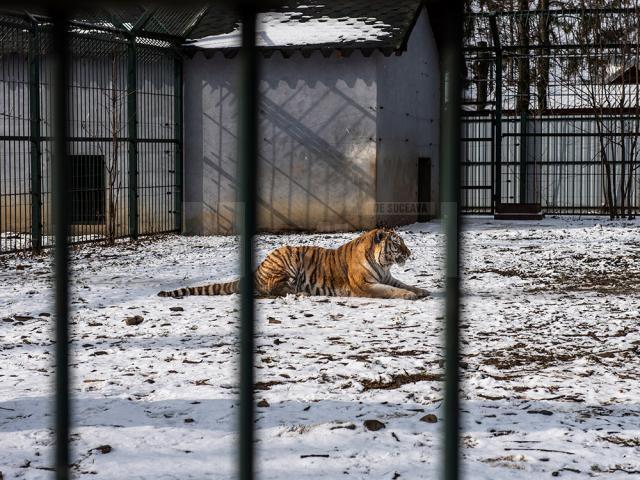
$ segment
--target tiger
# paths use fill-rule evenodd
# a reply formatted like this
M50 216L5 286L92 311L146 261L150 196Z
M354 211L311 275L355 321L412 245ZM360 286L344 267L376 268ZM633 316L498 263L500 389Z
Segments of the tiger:
M387 228L377 228L366 232L337 248L332 249L315 246L282 246L270 252L255 271L254 282L255 293L258 298L269 298L285 296L289 294L400 299L414 300L428 296L427 290L405 284L392 276L390 272L392 265L397 264L402 267L411 254L404 241L395 230ZM182 297L190 295L224 295L239 293L240 280L229 282L182 288L171 291L162 291L157 294L162 297Z

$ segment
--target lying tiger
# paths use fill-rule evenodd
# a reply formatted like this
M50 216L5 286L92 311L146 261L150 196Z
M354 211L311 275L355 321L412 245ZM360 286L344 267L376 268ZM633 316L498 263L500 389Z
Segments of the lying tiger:
M255 289L258 297L272 297L297 294L384 298L417 299L429 295L426 290L407 285L393 277L390 272L391 266L396 263L402 266L411 254L401 237L392 229L374 229L335 249L330 249L313 246L280 247L270 252L255 272ZM181 297L189 295L225 295L239 292L239 279L231 282L184 288L171 291L162 291L158 295L164 297Z

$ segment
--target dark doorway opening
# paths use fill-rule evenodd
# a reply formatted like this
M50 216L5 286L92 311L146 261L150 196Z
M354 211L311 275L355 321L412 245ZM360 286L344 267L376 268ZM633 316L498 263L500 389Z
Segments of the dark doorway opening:
M103 224L105 220L105 166L104 155L72 155L70 159L72 168L71 186L72 224Z
M424 222L428 221L432 218L431 199L431 158L418 158L418 211L417 222Z

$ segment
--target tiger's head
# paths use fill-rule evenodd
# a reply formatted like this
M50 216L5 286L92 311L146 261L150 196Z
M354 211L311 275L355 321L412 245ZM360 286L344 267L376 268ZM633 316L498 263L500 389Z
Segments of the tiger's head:
M395 263L401 266L405 264L406 260L410 257L411 253L402 239L395 230L386 228L380 228L373 231L373 236L374 256L377 262L383 267L389 268Z

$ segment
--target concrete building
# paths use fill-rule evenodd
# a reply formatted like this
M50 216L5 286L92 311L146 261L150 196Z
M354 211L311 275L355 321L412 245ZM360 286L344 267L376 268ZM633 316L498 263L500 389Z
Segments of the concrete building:
M257 18L258 44L262 54L259 155L259 228L264 231L302 230L319 231L352 230L413 222L427 212L418 202L438 203L439 56L434 33L438 26L423 0L293 0L273 11L261 13ZM70 47L68 148L71 231L73 243L182 230L186 234L232 234L237 222L236 187L239 24L237 16L222 2L202 5L97 9L74 13ZM0 252L52 244L53 79L55 71L51 51L51 19L39 12L11 13L0 28Z
M264 231L302 230L327 231L369 228L379 224L398 225L416 221L420 213L417 202L438 203L439 57L428 11L420 1L376 1L317 2L259 15L257 42L263 54L260 88L259 228ZM187 48L191 55L184 63L184 232L192 234L232 234L236 223L237 109L239 27L234 18L210 11L190 32Z

